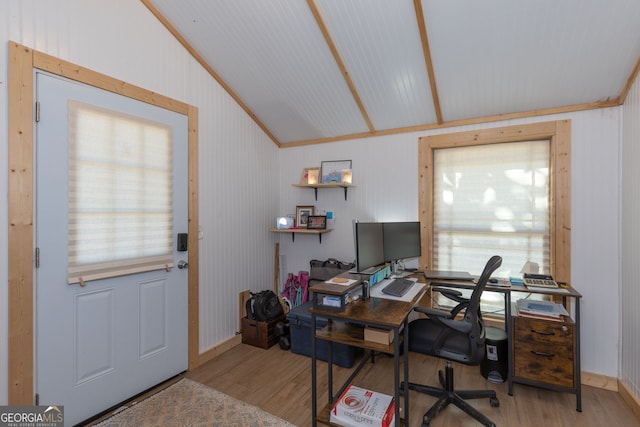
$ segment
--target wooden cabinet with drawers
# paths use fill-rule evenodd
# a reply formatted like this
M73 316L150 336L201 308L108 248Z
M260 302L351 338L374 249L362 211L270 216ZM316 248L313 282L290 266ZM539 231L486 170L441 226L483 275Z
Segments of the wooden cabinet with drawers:
M575 323L568 317L562 322L515 316L513 320L512 353L513 357L513 381L527 383L534 385L543 385L574 390L576 386L576 332Z
M508 356L509 373L508 380L508 395L513 396L513 383L519 383L575 394L576 398L576 410L581 413L581 368L580 345L580 304L582 295L569 285L564 283L558 289L530 288L520 285L511 285L510 292L524 292L551 296L565 308L570 315L565 317L563 321L558 321L528 317L521 315L512 315L510 293L506 295L506 317L507 329L510 339L510 350Z

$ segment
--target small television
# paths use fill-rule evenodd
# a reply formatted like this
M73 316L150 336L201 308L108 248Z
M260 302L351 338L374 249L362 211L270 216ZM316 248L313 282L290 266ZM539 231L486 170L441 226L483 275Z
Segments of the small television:
M384 263L383 228L383 224L378 222L360 222L354 221L354 239L356 255L356 272L366 274L375 272L376 267Z
M395 273L397 261L421 256L421 246L420 221L413 222L387 222L383 223L383 249L385 262L391 262Z

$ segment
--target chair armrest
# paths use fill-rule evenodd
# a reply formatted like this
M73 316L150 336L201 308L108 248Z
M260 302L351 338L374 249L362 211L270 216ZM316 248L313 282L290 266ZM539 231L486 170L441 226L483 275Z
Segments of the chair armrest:
M441 318L446 319L451 317L451 313L447 311L433 308L425 307L421 307L417 306L419 307L414 307L414 311L425 314L429 317L432 318Z
M433 292L438 292L449 299L458 302L458 303L463 302L468 302L469 300L468 299L463 297L461 292L453 289L447 288L435 287L430 290Z
M472 328L470 323L460 320L456 320L449 312L437 309L424 307L414 307L415 311L425 314L429 317L429 319L441 324L456 331L463 333L469 333Z

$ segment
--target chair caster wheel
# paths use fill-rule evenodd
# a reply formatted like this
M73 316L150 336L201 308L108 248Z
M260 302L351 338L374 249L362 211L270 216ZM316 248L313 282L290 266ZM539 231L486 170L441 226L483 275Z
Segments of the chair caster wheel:
M490 398L490 406L493 407L499 407L500 405L499 399L497 398Z

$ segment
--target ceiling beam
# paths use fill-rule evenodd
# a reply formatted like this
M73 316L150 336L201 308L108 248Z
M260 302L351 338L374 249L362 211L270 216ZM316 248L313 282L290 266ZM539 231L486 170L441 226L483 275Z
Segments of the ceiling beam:
M151 2L151 0L140 0L151 12L184 47L193 57L223 88L237 103L278 147L281 147L281 143L252 111L222 78L218 74L204 59L171 24Z
M426 27L422 5L422 0L414 0L414 7L422 45L425 62L430 83L431 92L438 125L444 123L442 115L437 86L435 80L435 76Z
M624 104L627 96L640 71L640 57L639 57L620 95L618 101L620 105Z
M318 9L315 0L307 0L308 5L313 15L338 66L361 113L371 133L376 131L370 119L366 109L362 101L337 48L325 23L323 18Z
M484 117L465 119L435 124L420 125L414 126L382 130L378 130L372 133L361 133L316 139L299 141L283 144L281 148L285 148L325 143L350 140L370 137L424 131L476 124L540 116L611 107L618 107L620 104L618 99L601 102L587 103L561 107L557 107L514 113L493 115Z

